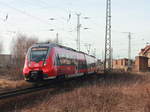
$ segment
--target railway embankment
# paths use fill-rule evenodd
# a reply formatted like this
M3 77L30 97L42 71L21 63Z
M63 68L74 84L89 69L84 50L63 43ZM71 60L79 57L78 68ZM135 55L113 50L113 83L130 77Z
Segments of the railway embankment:
M0 101L0 109L4 111L8 111L31 112L55 112L89 112L93 111L94 112L102 112L106 111L117 112L123 112L121 111L128 112L130 111L135 112L149 112L150 110L150 76L147 74L141 74L119 73L115 73L113 74L109 74L91 75L87 77L84 77L76 78L64 81L61 81L52 88L46 90L40 91L34 93L23 95L13 97L8 99L4 99Z
M17 89L26 88L24 87L29 87L32 85L30 84L25 81L24 81L23 77L20 72L18 72L14 69L0 69L0 93L3 92L12 90Z
M4 79L0 79L0 93L4 92L13 91L11 90L21 89L29 87L33 86L32 85L23 80L12 81L10 80Z

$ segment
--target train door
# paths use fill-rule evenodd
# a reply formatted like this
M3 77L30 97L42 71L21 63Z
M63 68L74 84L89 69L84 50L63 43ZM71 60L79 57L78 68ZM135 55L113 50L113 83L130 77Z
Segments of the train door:
M79 66L78 57L76 54L75 61L75 74L78 74L79 70Z

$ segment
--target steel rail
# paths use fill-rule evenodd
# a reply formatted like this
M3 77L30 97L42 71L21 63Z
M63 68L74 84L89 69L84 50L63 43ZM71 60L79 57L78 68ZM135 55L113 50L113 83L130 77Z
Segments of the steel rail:
M42 90L52 88L54 88L59 87L57 86L65 81L69 81L70 80L64 79L59 80L55 79L57 80L51 80L51 81L44 84L40 86L35 86L27 88L22 89L14 90L8 92L0 93L0 100L3 99L15 96L19 95L17 96L24 94L35 92ZM73 78L74 79L73 77L72 79L71 77L70 82ZM74 77L76 78L78 77Z
M46 85L43 86L31 87L23 89L10 91L8 92L0 93L0 100L3 99L15 96L19 95L17 96L24 94L35 92L41 90L50 88L51 87L47 85L45 86Z

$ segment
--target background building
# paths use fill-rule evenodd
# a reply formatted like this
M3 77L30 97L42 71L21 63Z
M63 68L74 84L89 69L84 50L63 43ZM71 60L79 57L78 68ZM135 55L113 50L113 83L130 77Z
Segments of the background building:
M135 62L132 68L133 68L133 71L138 72L145 72L149 71L148 66L148 58L144 56L138 56L135 58Z
M128 71L128 59L124 58L125 59L119 59L113 60L113 69L119 70ZM130 60L131 62L132 65L132 60Z
M0 68L7 68L11 66L12 62L12 57L11 59L12 56L11 55L1 54L0 55Z
M148 58L148 66L150 69L150 45L147 45L145 48L141 49L140 54L139 52L139 56L143 56Z

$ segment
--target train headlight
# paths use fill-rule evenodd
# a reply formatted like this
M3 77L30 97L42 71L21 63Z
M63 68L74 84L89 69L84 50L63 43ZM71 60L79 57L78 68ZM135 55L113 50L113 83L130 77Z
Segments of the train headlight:
M46 60L43 65L46 66L47 64Z
M31 63L29 61L28 63L28 67L31 67Z

